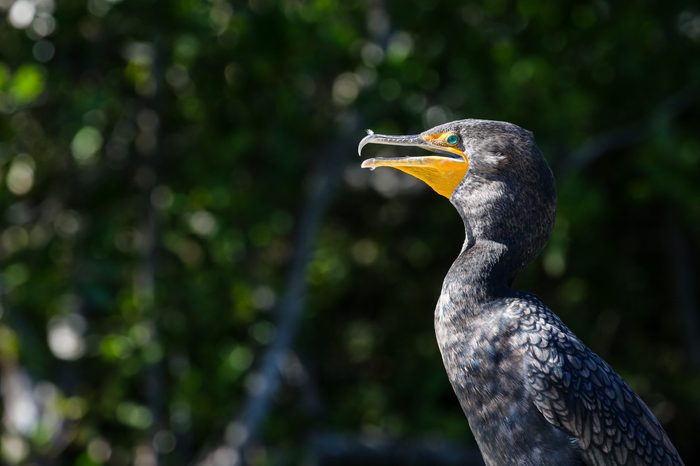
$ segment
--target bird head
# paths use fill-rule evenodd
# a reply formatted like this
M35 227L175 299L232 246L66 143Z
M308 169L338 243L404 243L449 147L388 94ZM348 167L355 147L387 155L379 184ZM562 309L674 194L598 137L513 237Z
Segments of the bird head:
M537 255L550 234L554 219L556 198L552 173L535 143L532 133L511 123L494 121L467 119L443 124L416 135L396 136L376 134L369 131L359 144L358 153L368 144L378 144L414 147L429 151L430 154L402 157L371 158L362 163L363 168L391 167L409 174L423 181L439 194L449 199L463 218L467 232L467 246L479 240L495 241L507 246L518 270Z

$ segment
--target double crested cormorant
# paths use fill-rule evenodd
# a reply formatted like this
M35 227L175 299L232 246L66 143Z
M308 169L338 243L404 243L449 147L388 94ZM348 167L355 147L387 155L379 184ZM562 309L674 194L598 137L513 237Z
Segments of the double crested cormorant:
M539 253L548 238L554 221L556 198L553 176L531 133L511 123L470 119L447 123L413 136L387 136L369 132L359 145L359 152L367 144L413 146L428 150L434 154L411 157L374 158L363 161L362 168L393 167L421 179L442 196L449 198L465 223L466 239L459 255L445 278L434 316L435 330L446 371L487 465L683 465L681 458L651 411L612 368L573 334L554 312L533 295L510 288L517 273Z

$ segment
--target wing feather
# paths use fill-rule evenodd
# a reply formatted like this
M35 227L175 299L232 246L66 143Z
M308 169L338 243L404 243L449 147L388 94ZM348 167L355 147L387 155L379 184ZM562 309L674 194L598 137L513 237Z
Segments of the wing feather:
M547 307L534 297L528 295L527 299L514 302L510 309L514 317L527 324L519 328L526 334L520 336L523 350L527 387L537 408L547 421L568 433L576 441L586 464L603 466L642 465L648 466L657 465L677 466L684 464L661 426L645 404L611 368L597 355L583 344Z

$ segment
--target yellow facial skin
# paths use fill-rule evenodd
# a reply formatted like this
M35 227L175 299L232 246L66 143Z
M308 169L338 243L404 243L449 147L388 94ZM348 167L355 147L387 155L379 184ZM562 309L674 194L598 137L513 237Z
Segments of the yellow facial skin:
M425 143L422 147L426 148L433 147L442 151L447 151L458 155L460 159L437 155L410 157L377 158L364 161L361 166L365 168L390 167L403 171L421 180L430 186L437 193L449 199L456 188L467 172L469 164L468 158L465 153L447 142L447 138L454 134L453 132L447 132L419 136Z

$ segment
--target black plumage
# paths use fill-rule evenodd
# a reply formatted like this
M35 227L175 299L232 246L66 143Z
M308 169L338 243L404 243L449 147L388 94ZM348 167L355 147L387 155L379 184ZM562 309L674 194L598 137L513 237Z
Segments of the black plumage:
M362 166L392 166L421 178L451 201L464 221L466 237L462 250L446 276L435 312L435 330L445 368L487 465L683 465L682 460L652 412L611 367L584 344L534 295L513 290L510 285L518 272L540 252L550 233L554 220L556 199L553 176L531 133L511 123L477 120L461 120L436 127L416 136L367 135L359 147L372 143L420 146L436 153L428 157L371 159Z

